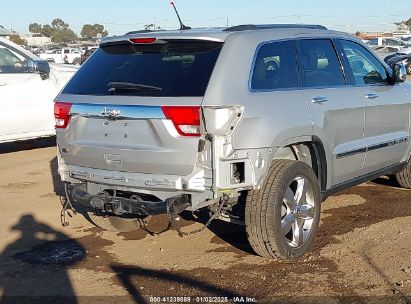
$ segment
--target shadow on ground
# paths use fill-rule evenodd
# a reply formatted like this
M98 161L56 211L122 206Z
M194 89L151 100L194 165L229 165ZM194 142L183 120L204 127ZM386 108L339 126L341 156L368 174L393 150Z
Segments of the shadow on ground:
M370 183L373 183L377 185L387 186L400 189L403 189L398 183L394 176L383 176L371 181Z
M60 176L58 172L58 162L57 157L54 157L50 162L50 170L52 178L53 183L53 187L55 194L57 194L59 196L64 196L65 194L64 188L64 184L61 180Z
M254 254L254 252L249 242L248 241L245 226L236 225L234 224L219 220L214 220L208 228L215 236L212 240L213 243L218 244L230 244L225 248L220 248L213 251L219 251L223 252L227 251L231 251L241 255ZM196 222L200 223L204 225L209 218L207 212L201 212L196 214L196 216L189 212L186 212L181 215L184 220L189 221Z
M11 230L20 232L19 238L7 246L0 256L0 290L3 290L0 300L0 304L17 303L77 303L77 299L70 280L67 270L68 267L75 264L83 259L86 251L80 244L63 233L55 230L46 224L38 222L31 214L22 216L18 223L11 228Z
M157 297L163 297L169 295L182 295L191 296L194 294L210 297L227 297L232 298L239 295L230 289L219 287L201 280L180 274L167 271L152 270L134 266L115 265L111 268L117 275L118 278L136 303L144 304L147 303L152 303L155 301L150 301L150 296ZM181 303L187 302L182 299L176 300L172 302ZM147 294L145 290L148 286L151 294ZM156 293L151 292L156 291Z
M409 200L410 191L395 187L397 185L395 180L381 177L367 184L348 189L334 196L335 197L351 195L357 195L364 199L364 203L357 205L353 204L342 207L332 208L323 208L322 217L323 219L316 240L315 252L317 252L323 247L330 243L337 242L336 236L343 235L353 231L358 228L367 227L383 221L401 217L411 216L411 207ZM215 236L211 241L216 244L226 245L210 251L215 252L233 252L241 256L250 254L254 254L252 249L247 239L247 235L244 227L225 222L216 219L208 228ZM187 228L182 229L187 233L198 228L186 227L196 223L206 224L208 217L208 212L202 212L193 214L190 212L185 212L181 214L182 220L179 225ZM149 233L141 230L135 232L123 233L119 234L125 238L123 239L136 240L144 239ZM157 223L162 223L154 231L161 231L160 227L166 227L167 217L156 217ZM323 204L332 204L329 200Z
M318 233L316 242L315 251L317 252L323 247L330 243L337 242L335 236L343 235L353 231L358 228L367 227L383 221L397 218L411 216L411 204L409 204L409 196L411 191L399 188L395 180L391 178L381 177L365 185L354 187L346 190L334 196L335 197L350 195L358 195L366 201L359 205L351 205L335 208L327 208L322 211L322 216L323 220ZM217 236L211 241L220 244L228 243L227 248L220 248L216 250L221 252L230 251L245 255L254 253L247 239L247 235L244 227L216 220L210 225L209 229ZM189 213L185 213L183 216L185 220L199 222L203 224L207 221L208 217L204 214L194 217ZM332 204L329 200L323 204Z
M52 137L48 138L42 138L30 140L13 142L9 143L1 143L0 146L0 154L12 153L21 151L37 149L42 148L44 148L56 146L56 141L55 137Z

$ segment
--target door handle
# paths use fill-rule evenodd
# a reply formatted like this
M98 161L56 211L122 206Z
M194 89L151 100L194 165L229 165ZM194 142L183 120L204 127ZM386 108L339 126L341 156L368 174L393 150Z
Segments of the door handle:
M365 99L370 100L371 100L375 99L379 97L379 95L372 93L367 94L365 95Z
M316 96L318 97L314 97L311 101L311 103L316 104L322 104L327 102L329 100L326 97L322 96Z
M0 86L6 86L8 84L6 83L0 83Z

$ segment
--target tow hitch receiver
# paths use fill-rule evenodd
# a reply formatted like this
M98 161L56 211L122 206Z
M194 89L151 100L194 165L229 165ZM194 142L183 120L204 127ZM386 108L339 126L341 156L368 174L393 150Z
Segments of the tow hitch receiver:
M109 196L105 191L96 195L92 195L82 190L74 188L72 191L72 199L77 202L85 204L93 208L98 209L111 214L117 215L132 214L142 216L166 214L179 214L187 208L191 206L191 195L185 194L170 198L164 201L145 201L127 198Z

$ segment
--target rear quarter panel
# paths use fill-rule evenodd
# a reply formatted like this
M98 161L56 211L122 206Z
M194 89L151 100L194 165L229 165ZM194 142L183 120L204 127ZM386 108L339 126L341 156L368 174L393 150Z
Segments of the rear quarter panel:
M232 141L234 149L257 149L266 147L278 147L291 138L312 134L312 123L304 96L303 91L297 90L289 90L266 92L250 92L249 87L249 81L253 62L257 47L260 43L272 40L266 33L253 33L253 35L235 34L228 37L221 52L211 79L202 106L223 105L237 105L244 106L244 116L232 137Z

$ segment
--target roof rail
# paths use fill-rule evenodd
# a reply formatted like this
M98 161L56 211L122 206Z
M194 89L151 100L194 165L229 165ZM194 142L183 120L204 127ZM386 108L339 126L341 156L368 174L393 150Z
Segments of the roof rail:
M319 29L326 30L328 29L324 26L320 25L302 24L267 24L257 25L251 24L248 24L244 25L240 25L227 28L223 31L230 32L242 31L251 30L274 29L300 28L303 29Z

